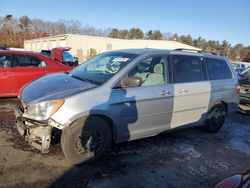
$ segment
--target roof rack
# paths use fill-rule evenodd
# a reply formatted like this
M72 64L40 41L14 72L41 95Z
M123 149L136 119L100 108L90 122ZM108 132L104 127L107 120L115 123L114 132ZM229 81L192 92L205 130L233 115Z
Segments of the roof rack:
M178 48L174 50L179 51L190 51L200 53L205 53L215 55L219 55L217 53L208 51L200 50L191 49L183 48Z

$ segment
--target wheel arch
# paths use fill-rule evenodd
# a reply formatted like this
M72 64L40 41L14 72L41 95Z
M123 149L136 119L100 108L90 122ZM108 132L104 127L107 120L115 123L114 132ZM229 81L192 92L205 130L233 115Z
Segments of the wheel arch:
M222 100L217 100L219 101L216 101L213 103L209 105L208 112L212 109L215 105L222 104L226 107L226 112L228 115L228 103L227 102Z
M226 108L226 116L228 113L228 106L227 102L223 101L220 101L220 103L224 105Z

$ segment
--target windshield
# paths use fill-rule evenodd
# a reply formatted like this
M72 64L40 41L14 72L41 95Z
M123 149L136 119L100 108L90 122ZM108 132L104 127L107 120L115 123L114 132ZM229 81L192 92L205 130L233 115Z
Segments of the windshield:
M68 52L67 51L63 51L62 57L63 55L63 60L66 62L73 62L74 60L73 56Z
M101 84L107 81L130 62L137 56L136 54L132 54L119 52L108 52L99 55L85 62L81 65L71 71L70 75L76 78L94 83L95 84Z

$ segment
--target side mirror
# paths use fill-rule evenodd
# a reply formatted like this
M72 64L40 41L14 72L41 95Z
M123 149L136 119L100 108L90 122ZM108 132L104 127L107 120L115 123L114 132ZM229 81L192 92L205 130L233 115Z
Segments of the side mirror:
M125 88L128 87L137 87L141 86L142 82L142 79L140 77L136 76L131 76L133 77L125 77L122 79L120 84L122 85L120 86Z

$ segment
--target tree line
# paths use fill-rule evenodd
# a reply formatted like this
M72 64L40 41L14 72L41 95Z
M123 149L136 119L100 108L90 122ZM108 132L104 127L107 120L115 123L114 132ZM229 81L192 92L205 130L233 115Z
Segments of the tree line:
M120 30L116 28L113 28L109 34L108 36L112 38L129 39L139 39L160 40L173 40L179 42L199 48L205 51L213 52L219 55L221 55L227 57L231 60L248 61L250 61L250 46L245 47L243 44L237 44L233 46L226 39L221 42L217 40L207 40L201 37L196 38L192 38L192 36L190 35L179 35L176 33L172 35L169 33L163 33L159 30L150 30L144 34L143 31L138 28L132 28L129 30Z
M130 29L120 29L116 28L100 29L86 25L82 26L81 22L74 20L66 21L68 20L50 21L45 21L41 19L31 19L27 16L23 16L19 18L15 18L11 15L7 15L3 17L0 17L0 46L16 47L23 48L24 40L50 36L64 34L82 34L86 35L99 36L123 39L136 39L159 40L172 40L194 46L203 50L208 51L214 52L220 55L228 57L231 60L250 61L250 46L245 46L241 44L232 45L226 40L222 41L214 40L207 40L201 37L194 38L190 35L178 35L177 33L173 34L167 33L163 33L159 30L151 30L144 32L139 28L134 27Z
M98 29L94 27L87 25L82 26L81 22L74 20L61 20L53 22L51 21L45 21L41 19L31 19L27 16L23 16L19 18L15 18L11 15L7 15L4 17L0 17L0 45L4 46L13 47L23 48L24 40L51 36L55 35L66 34L80 34L98 36L107 36L111 29Z

